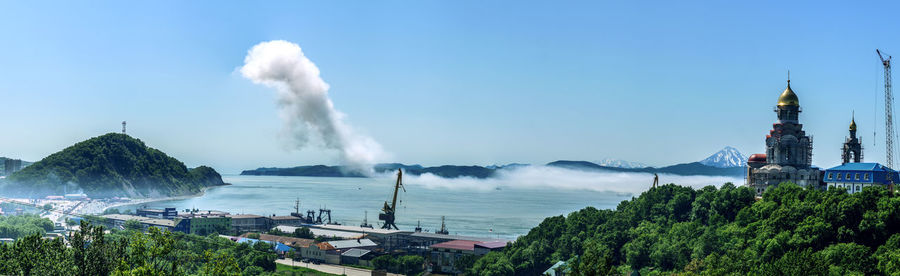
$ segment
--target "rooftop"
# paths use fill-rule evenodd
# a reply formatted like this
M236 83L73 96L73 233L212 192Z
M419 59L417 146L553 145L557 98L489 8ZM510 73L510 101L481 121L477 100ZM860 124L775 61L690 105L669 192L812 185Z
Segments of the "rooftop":
M122 214L109 214L100 216L108 219L124 221L133 220L146 224L153 225L172 227L174 227L175 224L173 220L165 219L158 219L138 216Z
M449 235L432 233L417 232L409 235L415 237L419 237L433 239L456 240L468 240L484 242L497 241L508 242L505 240L495 238L485 237L473 237L469 236Z
M266 241L272 241L282 243L289 246L296 247L307 247L310 245L315 243L315 241L311 239L307 239L281 236L265 234L259 234L259 239ZM251 233L246 233L240 236L242 237L246 237Z
M371 252L370 250L361 249L357 248L353 248L341 254L342 256L355 257L361 257Z
M378 245L372 241L368 239L354 239L352 240L348 240L328 241L327 243L336 249L354 248L363 247L373 247Z
M828 169L829 170L854 171L892 171L891 169L878 163L847 163L845 164Z
M507 243L508 242L502 241L493 241L489 242L483 242L476 244L475 243L475 247L479 247L491 249L502 248L506 247Z
M232 214L230 215L226 215L226 217L229 217L233 219L239 219L258 218L264 218L264 217L260 215L248 214Z
M463 240L455 240L436 244L430 246L430 248L435 248L452 249L459 250L474 251L475 244L481 243L479 241Z
M411 233L411 231L396 230L392 230L376 228L368 228L356 226L344 225L307 225L311 229L321 229L341 231L349 232L362 233L385 234Z
M316 236L330 237L334 237L350 239L360 238L365 236L364 234L355 232L340 231L323 229L315 228L310 228L311 232ZM280 225L275 227L277 229L283 232L288 233L293 233L296 229L301 227Z
M269 218L273 220L300 220L300 218L299 217L289 216L273 216Z

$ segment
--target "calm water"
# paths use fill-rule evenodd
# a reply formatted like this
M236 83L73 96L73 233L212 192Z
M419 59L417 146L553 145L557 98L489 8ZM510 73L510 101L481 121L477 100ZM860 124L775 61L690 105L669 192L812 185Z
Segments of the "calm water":
M546 217L565 214L590 206L598 208L614 208L621 200L631 199L631 194L573 189L556 189L547 187L517 188L513 186L505 186L500 189L480 189L433 187L406 183L406 192L400 192L397 225L403 230L413 230L419 220L424 230L432 232L440 227L441 216L446 216L446 224L451 234L475 236L487 236L511 239L525 234ZM302 211L324 207L332 209L332 219L346 225L360 225L367 210L369 223L379 227L377 216L384 202L392 196L394 178L346 178L255 176L226 175L222 178L233 185L211 188L202 196L189 199L149 203L150 207L174 207L180 210L191 208L220 210L235 213L244 213L264 215L287 215L292 212L295 200L299 197ZM132 209L137 206L125 206Z

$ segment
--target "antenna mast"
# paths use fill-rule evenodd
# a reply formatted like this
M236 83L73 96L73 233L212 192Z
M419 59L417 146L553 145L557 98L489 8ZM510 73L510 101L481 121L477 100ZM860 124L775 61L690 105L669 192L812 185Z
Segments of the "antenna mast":
M122 134L126 134L126 121L122 121Z
M884 58L880 50L876 49L876 51L882 63L884 70L884 83L885 89L884 93L885 97L885 124L886 128L885 133L886 145L886 166L893 169L893 134L894 136L892 118L892 106L893 98L891 86L891 57L889 54L887 59Z

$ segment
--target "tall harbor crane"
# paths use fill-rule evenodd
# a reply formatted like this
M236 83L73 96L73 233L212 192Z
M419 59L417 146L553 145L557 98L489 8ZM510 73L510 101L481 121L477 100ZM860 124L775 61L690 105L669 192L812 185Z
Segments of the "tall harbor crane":
M402 184L402 170L398 168L397 178L393 195L393 198L389 206L388 202L384 202L383 210L382 208L383 213L379 214L379 220L385 221L383 225L382 224L382 229L394 229L399 230L395 223L395 213L397 205L397 198L399 190L402 188L405 193L405 188Z
M893 98L891 86L891 56L886 54L889 58L885 59L883 53L879 49L875 49L882 63L884 70L884 83L885 89L884 93L885 97L885 117L886 161L887 167L894 169L893 162L893 138L892 107Z

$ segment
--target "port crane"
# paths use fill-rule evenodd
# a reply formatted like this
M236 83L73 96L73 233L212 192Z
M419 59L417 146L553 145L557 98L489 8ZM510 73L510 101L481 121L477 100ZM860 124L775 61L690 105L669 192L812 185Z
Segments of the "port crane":
M385 221L383 225L382 224L382 229L394 229L399 230L395 223L395 215L397 204L397 198L399 190L402 188L405 193L405 188L402 183L402 170L398 168L396 183L394 189L393 197L390 206L387 201L384 203L383 210L382 208L383 213L379 214L379 220Z
M893 138L892 107L893 98L891 86L891 56L883 53L879 49L875 49L883 66L884 70L884 84L885 88L884 92L885 98L885 120L886 158L885 162L888 167L893 169ZM886 60L883 55L888 55Z
M365 211L365 216L364 220L360 226L360 227L365 228L372 228L374 227L370 224L369 224L367 219L368 217L367 215L368 211Z
M439 230L434 233L439 234L448 235L449 233L449 232L446 227L445 221L445 217L443 215L441 218L441 226L440 230Z

